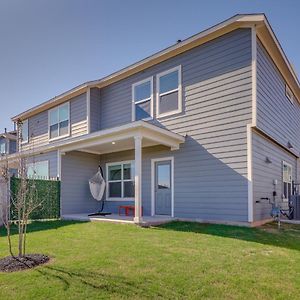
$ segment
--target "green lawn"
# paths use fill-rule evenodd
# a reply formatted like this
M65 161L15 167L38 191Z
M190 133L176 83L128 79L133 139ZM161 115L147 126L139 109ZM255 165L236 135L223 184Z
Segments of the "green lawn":
M108 299L128 298L133 299L159 298L170 299L300 299L300 226L286 226L279 233L274 225L269 225L259 229L255 229L216 225L203 225L191 223L174 222L157 228L142 228L131 225L100 223L83 223L55 221L51 222L37 222L30 225L28 239L28 252L48 254L53 260L47 265L31 270L14 273L0 273L0 299ZM6 239L2 229L0 240L0 256L7 256Z

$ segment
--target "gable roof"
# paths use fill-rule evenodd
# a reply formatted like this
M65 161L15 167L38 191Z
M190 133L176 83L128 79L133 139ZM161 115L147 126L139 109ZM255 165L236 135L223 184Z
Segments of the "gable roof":
M0 133L0 138L7 138L11 140L16 140L17 138L17 132L15 131L12 131L8 132Z
M239 14L230 18L184 40L152 55L127 67L100 79L86 82L71 89L49 100L13 117L11 121L23 120L38 113L49 109L87 91L88 88L96 87L101 88L123 79L159 63L223 35L238 28L250 28L255 26L257 35L280 71L282 75L289 84L290 87L297 98L300 102L300 82L294 70L284 52L271 27L265 15L263 14Z

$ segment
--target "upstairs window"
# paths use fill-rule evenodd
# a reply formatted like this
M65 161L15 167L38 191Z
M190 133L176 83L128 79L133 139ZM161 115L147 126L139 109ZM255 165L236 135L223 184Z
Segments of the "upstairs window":
M282 174L283 182L283 198L284 200L288 200L290 197L292 193L292 166L289 164L285 162L283 162L283 176Z
M286 83L285 88L285 92L286 96L292 104L293 102L294 104L294 96L292 91L288 85Z
M132 121L142 120L149 119L153 117L153 77L146 79L137 83L133 84L132 89Z
M28 119L23 121L22 120L21 129L21 139L22 143L27 143L29 138L29 130Z
M108 187L107 190L107 198L110 200L118 200L123 199L132 200L134 197L134 161L130 161L126 162L110 163L106 165Z
M51 140L63 137L68 136L70 132L70 127L69 129L70 124L69 119L69 103L65 103L65 104L59 106L49 111L49 136L50 140Z
M157 117L162 117L171 115L182 112L182 103L181 80L181 66L179 66L164 72L157 75Z

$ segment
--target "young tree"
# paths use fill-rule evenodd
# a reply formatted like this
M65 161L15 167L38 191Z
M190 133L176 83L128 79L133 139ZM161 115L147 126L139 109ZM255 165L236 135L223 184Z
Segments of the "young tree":
M7 231L8 245L10 255L13 256L11 238L11 234L10 207L10 193L9 182L10 180L8 163L7 156L4 160L3 158L5 154L1 156L0 164L1 162L0 169L0 204L1 220Z
M1 215L3 223L7 231L8 245L11 256L15 257L12 249L11 232L11 225L15 223L18 229L18 256L23 257L26 253L26 243L27 227L30 216L36 209L42 206L42 201L39 201L38 193L35 180L35 176L29 179L27 175L27 164L28 166L27 158L23 155L21 150L19 153L13 157L14 162L17 163L18 175L18 185L15 192L12 192L10 184L10 176L9 167L10 159L7 154L2 155L0 161L0 173L2 188L1 187L0 201L2 213ZM16 215L12 217L12 211ZM19 143L23 137L20 137Z

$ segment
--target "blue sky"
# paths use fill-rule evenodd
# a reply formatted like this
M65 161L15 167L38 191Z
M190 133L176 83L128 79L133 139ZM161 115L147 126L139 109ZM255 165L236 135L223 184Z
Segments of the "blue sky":
M238 13L250 13L265 12L288 57L295 67L296 71L300 74L300 20L299 16L300 0L287 0L283 1L273 0L256 1L238 0L181 1L157 0L125 0L0 0L0 132L5 127L12 129L11 117L31 107L49 99L83 82L100 78L173 44L179 39L184 39Z

